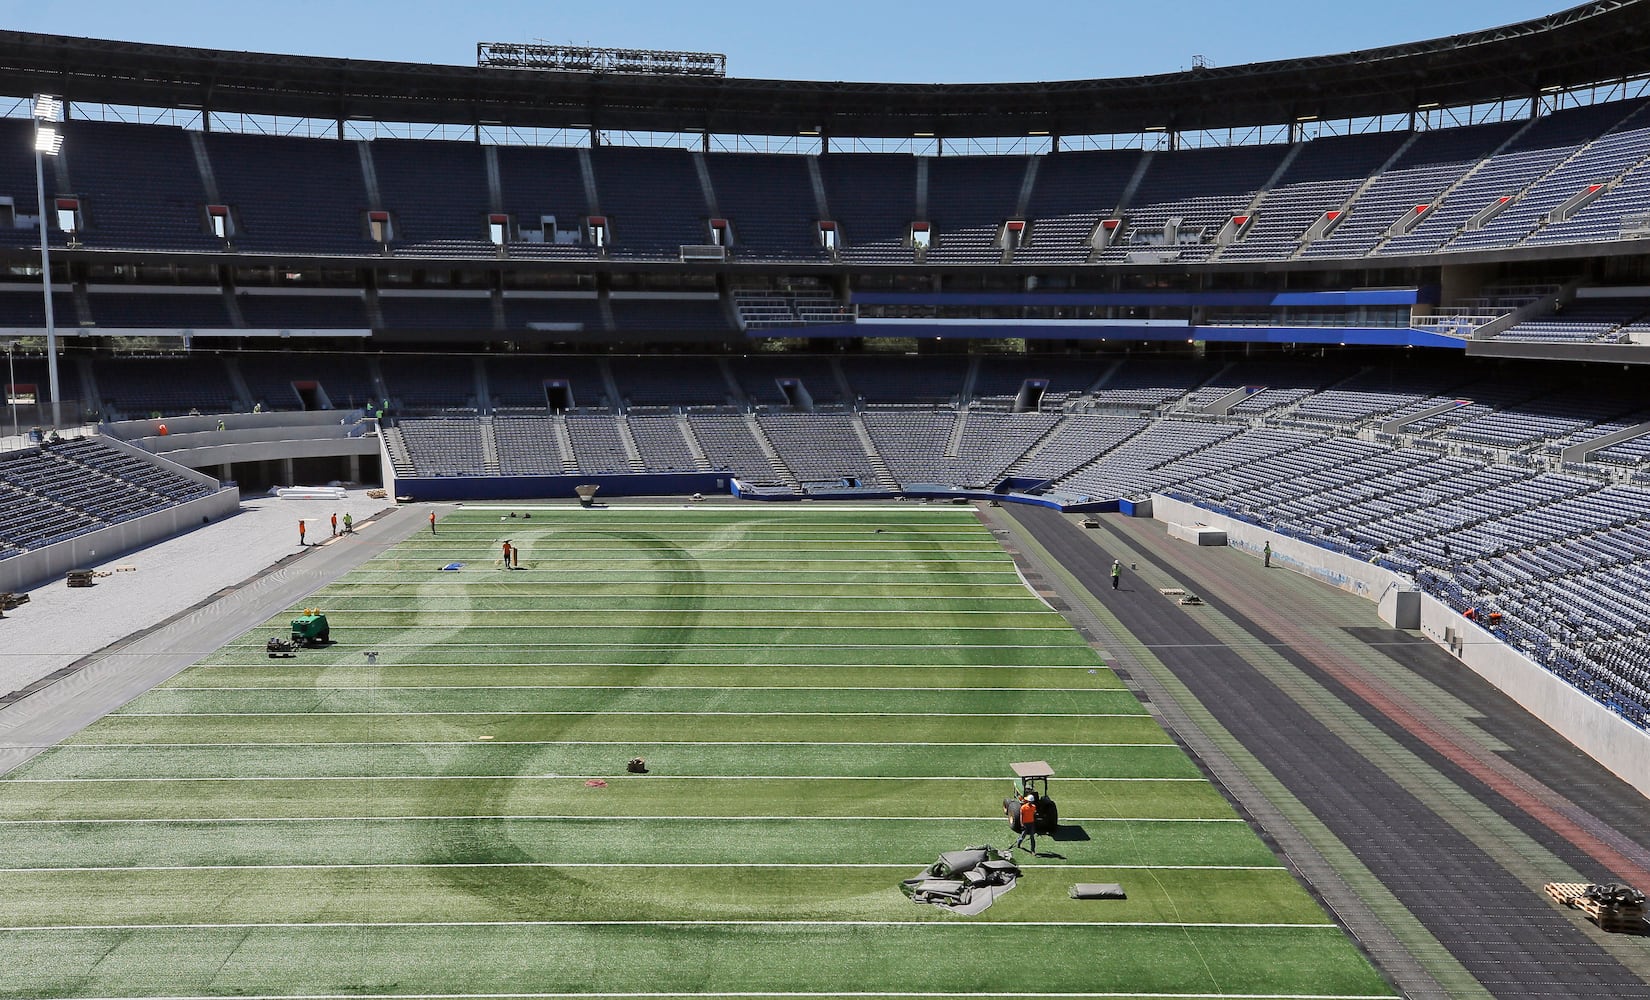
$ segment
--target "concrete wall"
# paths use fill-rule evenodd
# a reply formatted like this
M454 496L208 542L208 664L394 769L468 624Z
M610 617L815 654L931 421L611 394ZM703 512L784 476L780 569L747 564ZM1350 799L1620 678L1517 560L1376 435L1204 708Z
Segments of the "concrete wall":
M1372 601L1378 601L1390 586L1408 586L1407 578L1357 558L1329 550L1305 541L1280 535L1265 528L1212 512L1183 501L1156 494L1152 498L1152 515L1155 520L1172 524L1191 525L1201 524L1225 530L1229 546L1260 558L1266 542L1272 545L1272 564L1310 577Z
M1377 603L1384 621L1397 627L1416 627L1568 741L1646 795L1650 797L1650 734L1635 726L1430 595L1417 591L1407 577L1332 551L1157 494L1153 498L1154 519L1175 524L1205 524L1227 529L1229 544L1259 558L1264 543L1272 542L1273 564L1317 579ZM1445 639L1449 629L1461 638L1453 644Z
M233 413L218 415L184 416L114 422L104 426L104 433L127 440L158 436L158 426L165 424L170 435L216 431L218 420L224 420L226 431L261 428L288 427L314 427L337 426L342 421L352 424L363 417L361 410L331 410L327 411L285 411L258 413Z
M0 561L0 591L20 592L58 578L69 570L108 561L157 541L198 527L207 521L220 519L236 512L239 506L239 490L227 488L205 497L152 514L126 521L27 553Z
M1650 797L1650 735L1512 648L1475 623L1470 622L1431 595L1421 595L1421 631L1454 654L1466 666L1479 674L1564 738L1644 794ZM1453 630L1460 638L1454 645L1446 641L1447 630Z
M377 440L372 437L337 437L318 439L298 439L286 438L278 440L212 444L162 452L160 456L184 466L195 468L214 468L242 463L312 458L336 458L354 455L376 458L378 454ZM223 435L212 434L203 436L219 438ZM204 435L188 435L196 439Z
M609 497L636 496L675 496L696 493L727 495L731 481L726 473L689 473L685 474L634 474L554 476L467 476L399 478L393 481L395 492L418 501L513 500L573 498L575 486L592 484L601 486L596 498L598 503Z

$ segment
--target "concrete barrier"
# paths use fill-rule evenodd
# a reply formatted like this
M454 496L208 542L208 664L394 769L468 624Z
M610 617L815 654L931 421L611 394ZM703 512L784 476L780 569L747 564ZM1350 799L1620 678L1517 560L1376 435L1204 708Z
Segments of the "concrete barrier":
M1229 546L1260 558L1267 543L1272 547L1272 565L1306 575L1342 590L1375 602L1390 586L1411 584L1408 578L1360 559L1340 553L1205 509L1184 501L1157 494L1152 497L1152 517L1167 524L1200 525L1225 531Z
M1650 735L1561 678L1509 646L1481 626L1465 618L1431 595L1419 595L1421 631L1568 741L1645 795L1650 797Z
M1419 590L1409 577L1302 540L1283 536L1264 528L1172 498L1153 496L1153 517L1169 524L1171 534L1176 524L1202 524L1226 529L1230 546L1259 557L1268 541L1272 548L1272 565L1306 575L1376 603L1382 620L1395 628L1417 629L1571 743L1644 794L1650 797L1650 735L1432 596Z

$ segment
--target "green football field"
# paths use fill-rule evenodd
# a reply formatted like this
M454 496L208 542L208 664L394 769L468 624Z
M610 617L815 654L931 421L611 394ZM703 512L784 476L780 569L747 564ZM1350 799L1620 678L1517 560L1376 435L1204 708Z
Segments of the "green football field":
M1391 989L1074 630L1026 589L999 543L967 509L771 507L767 508L463 508L303 602L329 614L335 645L275 661L262 648L298 609L289 610L0 781L0 997L266 997L1085 996L1177 998L1392 997ZM1010 790L1010 761L1049 760L1062 824L1013 890L975 918L909 902L897 885L946 850L1013 842L999 803ZM1073 882L1122 882L1126 901L1071 901ZM503 539L519 546L519 570L499 565ZM634 756L646 757L649 774L625 772Z

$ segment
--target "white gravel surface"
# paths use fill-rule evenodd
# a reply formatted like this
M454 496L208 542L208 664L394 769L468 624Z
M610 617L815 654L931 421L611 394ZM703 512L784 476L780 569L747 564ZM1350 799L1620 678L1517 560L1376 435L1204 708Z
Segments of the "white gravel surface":
M391 501L370 498L362 491L351 491L346 501L297 500L262 497L242 500L240 513L182 535L112 559L87 559L84 565L98 570L132 569L97 578L95 587L71 589L60 578L30 590L30 601L0 619L0 695L15 691L120 639L165 620L228 588L254 577L285 558L299 554L297 522L306 519L311 546L330 542L329 515L350 513L358 525L393 505Z

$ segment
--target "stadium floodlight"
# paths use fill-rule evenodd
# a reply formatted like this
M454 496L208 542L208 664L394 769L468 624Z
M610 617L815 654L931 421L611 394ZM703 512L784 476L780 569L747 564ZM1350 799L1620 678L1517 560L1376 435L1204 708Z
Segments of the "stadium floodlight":
M57 156L63 145L63 133L54 126L64 110L63 100L53 95L36 94L33 101L33 115L35 123L34 145L37 186L37 198L48 371L54 429L61 427L60 390L55 327L43 163L44 155Z
M34 146L36 152L51 156L55 156L60 152L63 141L63 135L54 126L40 125L36 130Z

